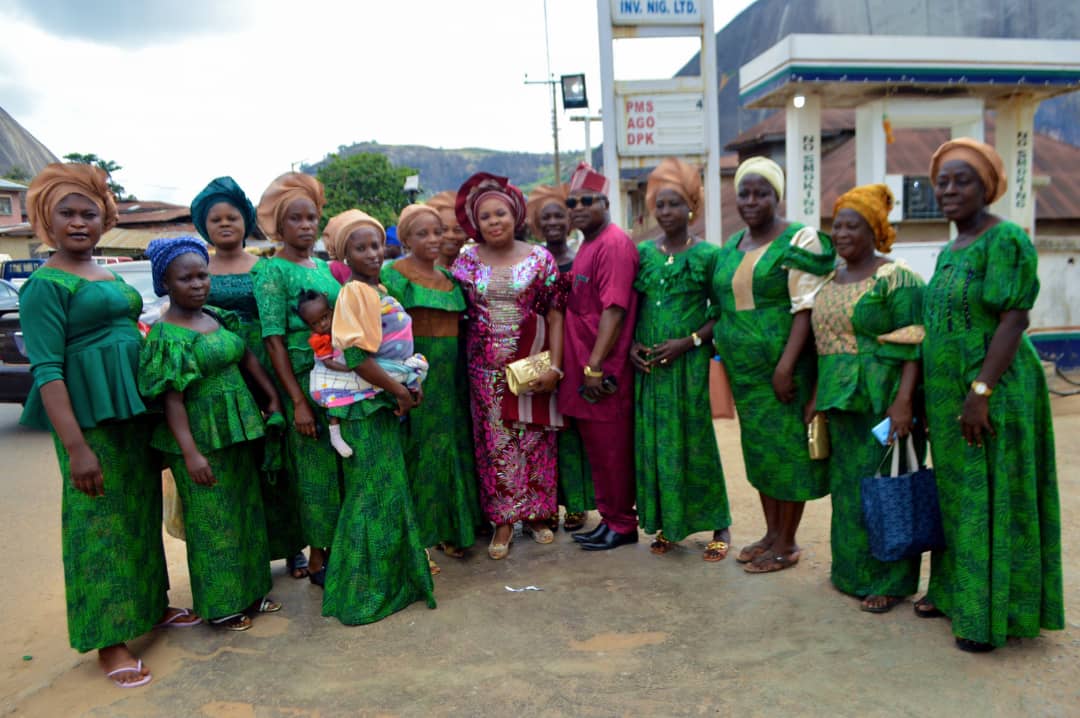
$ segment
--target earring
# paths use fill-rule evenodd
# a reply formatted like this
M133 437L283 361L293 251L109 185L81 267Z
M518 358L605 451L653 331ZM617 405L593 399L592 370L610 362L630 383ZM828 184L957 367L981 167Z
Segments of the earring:
M688 220L692 221L694 217L694 212L692 211L691 210L688 214Z

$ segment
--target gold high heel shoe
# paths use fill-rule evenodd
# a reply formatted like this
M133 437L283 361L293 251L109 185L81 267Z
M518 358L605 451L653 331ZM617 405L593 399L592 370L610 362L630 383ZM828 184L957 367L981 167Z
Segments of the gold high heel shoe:
M504 559L508 556L509 550L513 540L513 529L511 526L511 531L508 539L506 543L495 543L495 533L493 533L491 541L488 547L488 553L490 558L494 560L500 560Z

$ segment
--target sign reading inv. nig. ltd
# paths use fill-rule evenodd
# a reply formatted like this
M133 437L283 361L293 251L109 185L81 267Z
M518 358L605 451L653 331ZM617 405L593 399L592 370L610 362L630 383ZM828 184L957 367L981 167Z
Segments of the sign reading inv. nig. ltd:
M698 24L702 23L701 4L712 0L612 0L612 16L614 25L667 25Z

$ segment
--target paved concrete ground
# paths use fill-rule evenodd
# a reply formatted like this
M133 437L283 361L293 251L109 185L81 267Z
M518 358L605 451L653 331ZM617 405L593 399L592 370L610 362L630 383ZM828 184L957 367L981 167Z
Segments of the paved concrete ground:
M491 562L480 547L463 563L437 556L444 572L436 578L438 610L417 604L374 625L350 628L320 616L320 590L285 576L283 565L275 565L275 596L287 605L282 613L258 618L252 631L233 635L205 627L157 632L133 644L155 673L148 687L121 691L104 680L92 654L80 656L67 646L59 542L58 476L48 436L16 428L17 407L0 406L0 540L4 548L4 581L0 583L0 629L5 637L0 655L0 713L29 716L203 716L211 718L427 715L507 716L724 715L935 716L1027 715L1076 716L1080 707L1080 502L1080 397L1054 400L1065 535L1067 630L1019 641L989 655L973 656L955 650L945 620L917 620L907 603L884 617L867 614L829 586L828 501L810 504L800 536L805 556L796 568L772 575L746 575L733 560L707 565L699 557L708 533L691 537L674 555L652 557L645 543L602 554L581 553L562 531L552 547L518 539L508 561ZM735 547L758 537L764 528L756 497L744 479L735 422L716 423L733 506ZM191 605L182 543L167 540L174 604ZM504 586L542 586L543 592L508 593Z

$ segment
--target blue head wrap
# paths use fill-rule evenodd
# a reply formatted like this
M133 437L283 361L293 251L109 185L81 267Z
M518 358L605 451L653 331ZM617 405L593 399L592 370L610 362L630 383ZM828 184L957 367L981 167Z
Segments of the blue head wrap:
M232 177L224 176L212 180L196 197L191 204L192 220L198 232L208 243L210 239L206 226L206 220L210 210L214 205L220 202L225 202L236 208L240 213L243 219L245 227L245 235L250 235L256 227L256 210L246 195Z
M184 236L173 238L158 238L151 241L145 251L150 260L154 290L158 296L164 296L168 293L164 283L165 275L170 264L180 256L191 253L198 254L208 263L209 257L205 242L195 237Z
M400 246L400 241L397 235L397 226L387 227L385 231L386 240L385 241L386 245L391 246Z

